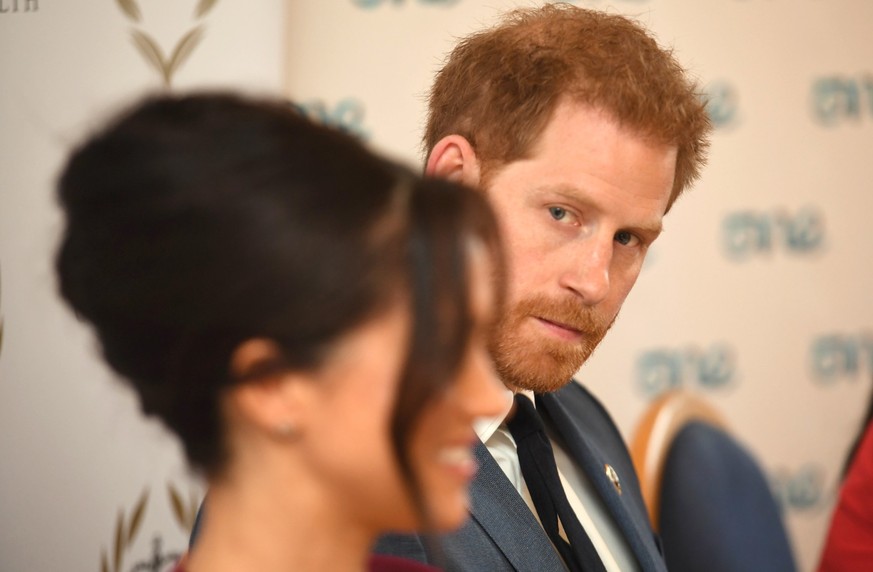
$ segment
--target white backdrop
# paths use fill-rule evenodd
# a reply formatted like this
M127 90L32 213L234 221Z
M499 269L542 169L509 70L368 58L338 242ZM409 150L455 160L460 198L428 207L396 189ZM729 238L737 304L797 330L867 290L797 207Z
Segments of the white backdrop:
M73 0L0 0L0 312L5 316L0 371L0 571L100 569L103 551L108 572L162 568L162 560L183 548L192 508L202 489L186 472L176 445L156 424L142 421L132 397L100 364L89 335L57 302L50 263L59 223L51 187L66 149L98 119L145 90L160 89L174 49L189 55L168 72L173 89L228 85L249 91L287 94L320 119L351 131L380 149L416 166L426 93L433 73L457 37L493 22L499 11L533 2L498 0ZM634 15L650 27L707 86L718 126L709 164L700 183L676 205L616 326L579 376L607 405L628 438L648 401L669 386L698 390L714 403L766 468L784 508L802 570L814 568L828 520L841 462L868 400L873 372L873 269L870 262L869 182L873 177L873 46L865 25L873 20L873 4L863 0L578 0L578 4ZM147 60L149 39L161 54Z
M127 0L128 14L116 0L1 0L0 5L0 259L4 329L0 371L0 572L91 571L101 570L101 551L106 551L106 572L129 572L142 563L150 565L139 570L163 570L162 561L184 548L192 494L199 500L200 489L188 475L177 446L154 422L143 422L131 393L115 381L99 360L89 334L57 300L51 263L60 223L53 199L53 185L67 148L108 113L148 90L162 89L162 77L131 42L134 31L156 43L166 60L186 33L202 25L202 38L173 74L173 88L200 86L235 86L277 94L281 85L282 1L219 0L201 17L195 17L195 8L210 5L196 0ZM148 493L138 526L131 526L142 493ZM182 510L173 511L169 487L177 492ZM123 522L123 535L116 541L119 521Z

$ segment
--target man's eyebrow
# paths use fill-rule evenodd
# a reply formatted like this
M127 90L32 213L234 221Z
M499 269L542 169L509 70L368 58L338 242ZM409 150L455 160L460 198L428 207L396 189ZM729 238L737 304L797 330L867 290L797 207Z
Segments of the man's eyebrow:
M593 203L587 196L584 189L567 184L558 184L556 185L542 185L536 188L536 191L542 193L551 193L564 197L569 201L583 204L588 206L595 207Z
M651 225L647 224L633 226L632 228L648 234L652 234L655 237L659 235L664 231L664 227L662 222L659 221Z

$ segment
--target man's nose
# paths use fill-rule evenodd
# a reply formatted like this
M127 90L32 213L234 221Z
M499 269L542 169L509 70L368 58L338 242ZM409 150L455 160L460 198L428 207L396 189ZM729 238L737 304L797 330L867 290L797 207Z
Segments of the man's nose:
M610 287L610 271L614 246L612 236L589 237L573 244L568 250L563 260L564 267L560 275L560 285L576 294L587 306L592 306L604 300L608 295Z

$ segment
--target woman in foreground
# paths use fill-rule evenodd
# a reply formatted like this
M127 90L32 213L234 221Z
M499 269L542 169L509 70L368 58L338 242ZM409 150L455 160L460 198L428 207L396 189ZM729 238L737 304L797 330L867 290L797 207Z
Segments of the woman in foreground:
M210 503L197 543L184 564L186 572L420 570L420 564L367 558L372 541L385 531L447 531L466 519L467 486L474 472L472 420L500 412L503 398L486 349L490 321L499 307L501 262L493 217L480 195L440 180L422 180L370 154L347 136L310 123L284 103L206 94L148 99L117 118L73 152L58 184L66 224L56 262L61 293L76 313L94 327L107 363L133 386L146 413L158 416L181 440L190 463L207 477Z

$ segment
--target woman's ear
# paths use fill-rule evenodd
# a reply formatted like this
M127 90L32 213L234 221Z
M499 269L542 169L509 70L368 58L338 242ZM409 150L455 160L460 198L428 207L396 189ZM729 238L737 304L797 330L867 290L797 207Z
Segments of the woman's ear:
M265 432L278 437L291 437L299 434L302 429L305 416L305 391L310 384L306 382L304 374L299 374L283 366L281 350L275 342L265 339L251 339L241 344L232 354L230 367L232 375L243 381L231 387L228 396L230 404L236 414L249 425L254 426Z
M425 174L432 177L442 178L476 188L480 181L480 165L475 150L465 137L454 134L441 138L430 152L425 169Z

